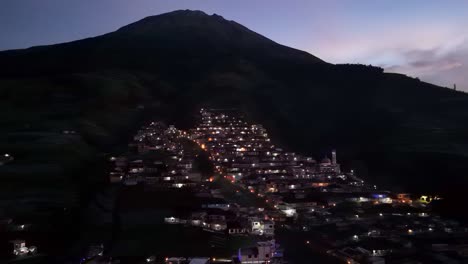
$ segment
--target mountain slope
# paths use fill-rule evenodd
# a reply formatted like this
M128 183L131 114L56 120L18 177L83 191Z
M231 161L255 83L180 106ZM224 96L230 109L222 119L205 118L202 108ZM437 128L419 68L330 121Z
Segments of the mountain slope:
M200 11L190 11L177 11L157 16L149 17L124 27L116 31L102 36L58 45L35 47L20 51L8 51L0 54L3 64L8 66L2 69L2 75L17 74L23 71L29 74L67 72L72 71L89 71L94 69L121 68L130 68L155 71L164 68L162 64L181 59L185 65L190 58L193 64L197 64L201 60L211 62L215 56L218 61L225 59L237 60L242 58L262 60L266 63L275 59L306 64L324 63L323 61L304 52L280 45L232 21L228 21L217 15L209 16ZM26 62L28 67L24 68Z
M147 114L184 126L190 125L198 108L207 106L224 107L238 107L249 113L251 118L265 125L282 145L293 150L321 157L335 147L346 168L357 168L358 172L376 182L399 187L404 190L447 192L454 186L467 186L464 174L468 167L468 141L465 136L468 131L468 95L429 84L401 75L384 73L381 68L359 65L335 65L327 63L305 52L282 46L232 21L228 21L217 15L209 16L202 12L185 10L149 17L102 36L61 44L12 51L0 52L0 75L1 125L9 135L25 131L59 131L71 128L76 129L84 142L94 149L106 150L118 140L117 136L131 129L132 120ZM13 153L18 151L29 159L49 150L38 149L34 155L23 148L19 149L4 135L3 148ZM49 160L53 162L57 157L53 155Z

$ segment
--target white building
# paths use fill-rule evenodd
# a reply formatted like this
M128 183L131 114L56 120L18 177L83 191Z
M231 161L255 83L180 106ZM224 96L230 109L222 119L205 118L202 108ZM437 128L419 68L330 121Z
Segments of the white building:
M257 218L252 218L251 220L250 218L251 230L251 234L267 236L274 236L274 222L272 221L266 221L260 220Z
M275 255L275 251L276 247L274 239L273 241L258 242L256 247L248 248L239 248L237 257L240 263L244 264L258 264L269 263Z

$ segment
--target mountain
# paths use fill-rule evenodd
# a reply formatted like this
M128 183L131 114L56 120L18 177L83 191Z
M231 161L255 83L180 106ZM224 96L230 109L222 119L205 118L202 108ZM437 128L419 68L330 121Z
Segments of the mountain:
M61 44L0 52L0 75L1 127L0 148L18 156L16 166L45 163L55 167L53 175L66 175L68 171L82 167L83 162L92 162L100 153L116 150L139 121L149 117L163 119L182 127L188 127L194 122L196 111L202 107L237 107L249 114L249 118L265 125L270 131L273 138L286 148L321 158L332 148L336 148L345 169L355 168L359 174L376 183L405 191L442 193L452 198L463 197L463 190L467 186L468 154L468 98L466 94L430 84L403 75L385 73L381 68L362 65L333 65L305 52L281 45L233 21L229 21L217 15L208 15L200 11L181 10L156 16L151 16L101 36ZM59 182L72 187L75 181L89 183L96 179L75 173L71 180L66 176L50 177L51 169L42 167L41 182ZM37 174L24 176L19 170L9 169L7 180L23 186L25 178L32 189L38 180L28 181ZM63 135L64 129L78 132L72 137Z

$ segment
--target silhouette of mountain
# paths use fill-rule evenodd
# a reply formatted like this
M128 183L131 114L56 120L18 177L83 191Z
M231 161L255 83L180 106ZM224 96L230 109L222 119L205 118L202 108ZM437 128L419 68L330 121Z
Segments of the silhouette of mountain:
M82 159L89 159L91 153L108 150L119 138L132 128L133 121L149 116L168 120L182 127L190 125L199 107L237 107L246 112L250 118L264 124L282 145L294 151L320 156L332 148L338 149L338 158L346 169L355 168L360 174L377 183L403 190L438 192L450 195L461 194L467 183L465 173L468 168L468 142L467 138L468 96L464 93L426 83L403 75L384 73L382 68L362 65L336 65L325 62L310 54L278 44L233 21L229 21L217 15L208 15L200 11L181 10L156 16L148 17L106 35L61 44L0 52L0 97L2 113L1 124L6 135L27 131L59 131L72 128L78 132L82 140L78 149L75 141L63 143L74 147L57 149L41 145L32 151L19 141L14 143L7 135L0 143L3 149L29 157L44 156L50 162L58 161L63 166L70 164L63 153L80 153Z

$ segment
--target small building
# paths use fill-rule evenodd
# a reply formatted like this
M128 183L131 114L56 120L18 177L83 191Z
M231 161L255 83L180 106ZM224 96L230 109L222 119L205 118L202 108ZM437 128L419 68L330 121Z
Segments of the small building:
M236 257L239 263L259 263L257 264L264 263L268 263L275 257L276 247L274 240L270 241L258 242L256 247L244 248L240 248Z
M227 229L227 226L226 221L222 220L212 220L208 222L208 224L209 228L215 231L222 231Z
M0 155L0 166L1 166L13 161L14 159L12 155L8 154L2 154L4 155Z
M231 205L224 200L220 198L210 198L209 200L202 204L202 208L216 209L229 210Z
M30 254L34 254L37 252L37 248L34 246L27 247L26 244L25 240L13 240L9 242L12 244L12 253L13 255L18 256Z
M164 222L168 224L179 224L183 223L183 220L177 217L176 217L170 216L172 217L166 217L164 218Z
M274 236L274 222L272 221L268 221L260 220L257 218L251 218L250 220L250 224L251 228L250 233L255 235L268 236Z
M232 222L229 222L227 225L228 234L231 235L238 235L247 234L249 230L248 229L245 225L236 221Z
M194 258L190 259L190 260L189 264L206 264L210 263L210 258Z

